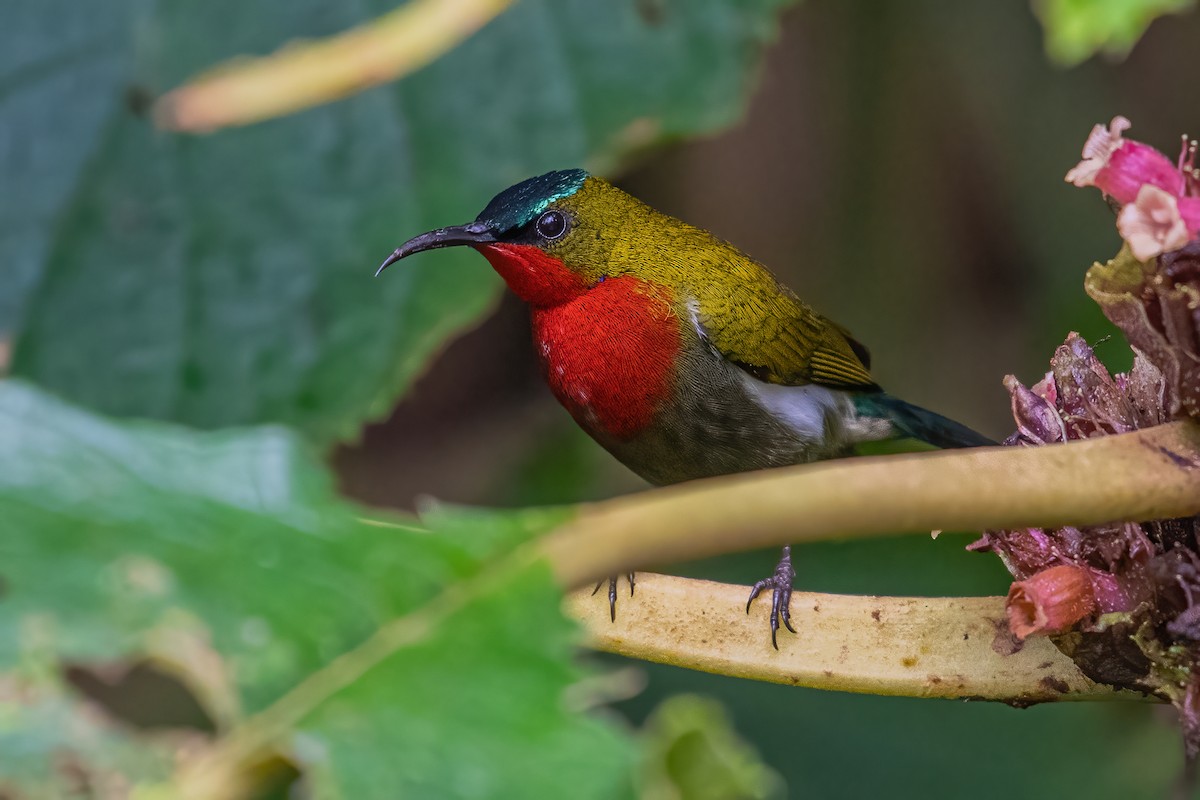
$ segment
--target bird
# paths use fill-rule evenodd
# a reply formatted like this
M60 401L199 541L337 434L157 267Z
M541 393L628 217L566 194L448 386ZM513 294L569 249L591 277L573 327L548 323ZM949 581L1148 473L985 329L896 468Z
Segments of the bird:
M528 304L534 345L549 389L581 427L614 457L651 484L661 485L854 455L865 443L895 440L914 449L985 446L995 443L960 423L887 394L870 375L870 352L843 327L813 310L759 262L705 230L659 212L604 179L578 168L531 177L498 193L472 222L421 233L394 250L376 271L377 276L397 261L436 248L467 246L481 253L517 297ZM780 623L791 632L790 601L795 576L790 547L785 547L775 572L752 587L746 610L765 589L773 592L769 624L774 648ZM609 613L615 622L618 578L609 578ZM627 574L632 596L635 576Z

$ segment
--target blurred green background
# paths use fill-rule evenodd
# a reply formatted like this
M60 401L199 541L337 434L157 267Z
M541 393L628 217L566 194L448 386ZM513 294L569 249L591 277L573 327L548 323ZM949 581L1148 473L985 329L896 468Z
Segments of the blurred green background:
M270 3L80 6L67 0L32 0L0 32L0 247L0 365L12 349L11 372L89 408L138 422L119 434L72 422L66 440L117 442L105 459L161 434L145 417L216 429L270 467L247 478L213 469L211 495L307 522L328 513L359 547L349 558L332 536L298 555L317 591L355 582L325 640L294 619L308 660L299 666L276 653L247 655L277 682L260 691L262 704L312 669L491 552L459 541L440 555L387 551L323 490L323 476L301 459L302 506L287 492L297 449L327 461L343 494L372 506L413 511L430 498L478 506L558 505L638 491L646 487L580 432L543 386L530 345L526 313L477 256L440 252L373 282L369 275L390 247L427 228L466 221L497 191L534 171L585 165L662 210L709 229L769 265L800 295L872 348L876 378L891 392L1001 438L1012 428L1003 375L1036 381L1069 330L1080 331L1115 370L1129 365L1128 350L1081 289L1084 269L1118 249L1112 214L1098 195L1063 183L1092 125L1122 113L1133 121L1132 135L1173 155L1181 132L1196 132L1194 65L1200 14L1160 18L1125 58L1097 57L1068 68L1048 57L1044 31L1029 5L873 2L745 3L628 0L600 13L586 3L522 2L442 60L399 83L293 117L207 137L168 136L148 124L148 99L225 58L344 29L395 4ZM1059 704L1020 710L995 705L820 693L591 656L589 661L636 672L614 712L640 725L664 699L685 691L714 697L794 797L1165 797L1180 777L1183 755L1172 712L1147 704ZM1003 594L1009 579L994 557L964 552L967 536L806 546L795 553L800 589L873 594ZM212 601L237 649L255 650L238 626L247 584L285 616L288 592L313 600L295 573L277 596L272 555L219 583L233 610L198 592L196 608ZM117 651L128 626L89 606L95 563L81 549L56 580L86 620L89 653ZM748 584L771 570L777 553L760 551L666 570ZM22 546L4 491L44 478L32 465L8 463L0 473L0 557L24 557L38 548ZM1148 3L1048 0L1035 10L1077 23ZM137 523L149 531L169 530L178 558L205 528L173 530L171 505ZM557 667L569 633L548 634L546 671L565 684L576 678ZM170 429L164 452L226 452ZM305 437L302 446L277 431L247 434L238 426L282 422ZM112 502L97 535L124 532L123 506ZM0 442L33 453L40 443L0 424ZM0 602L0 629L16 639L25 621ZM52 482L68 512L79 502L68 481ZM101 458L76 475L119 473ZM181 472L173 492L207 480ZM399 577L432 563L427 581ZM609 741L589 727L577 742ZM221 543L236 560L241 542Z

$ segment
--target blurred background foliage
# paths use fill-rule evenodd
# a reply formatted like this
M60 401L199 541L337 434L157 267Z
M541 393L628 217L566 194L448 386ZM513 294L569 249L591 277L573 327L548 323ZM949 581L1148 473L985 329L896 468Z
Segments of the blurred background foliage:
M473 215L498 188L563 164L582 164L607 173L629 150L729 125L743 107L762 45L773 30L776 2L731 3L723 0L678 5L669 24L648 23L637 6L625 2L600 11L588 3L528 3L511 8L480 34L407 80L296 116L203 138L156 132L147 119L149 98L238 53L268 51L291 39L332 34L366 17L365 9L320 2L226 1L160 9L137 2L77 13L73 4L31 3L15 19L14 83L29 80L9 101L33 110L12 109L15 148L28 143L17 179L33 197L8 196L16 234L14 291L0 318L18 329L13 371L106 413L176 420L205 427L276 421L295 426L319 444L355 437L364 419L381 416L448 335L476 321L497 298L500 280L458 253L385 281L363 281L363 264L378 263L403 230L423 230Z
M601 797L630 792L632 752L625 722L578 712L617 696L616 713L645 730L646 796L1163 797L1178 776L1182 755L1169 713L1143 705L1054 705L1029 709L822 693L601 658L624 678L562 712L553 697L594 669L570 664L571 632L552 610L544 575L485 580L487 562L549 524L544 518L447 514L426 521L444 537L416 533L405 515L427 496L478 506L560 505L644 487L582 434L541 385L523 311L478 257L442 250L373 282L370 271L397 243L420 230L470 219L496 191L532 173L577 164L604 173L657 208L712 230L773 267L785 282L872 347L878 379L894 393L1002 437L1011 427L1002 375L1036 379L1069 329L1099 343L1115 332L1080 290L1084 268L1118 248L1111 214L1095 196L1062 183L1092 124L1125 114L1138 138L1165 149L1196 124L1190 87L1200 16L1149 19L1187 3L1060 0L1023 4L702 2L520 2L447 56L401 82L292 117L200 138L156 133L146 116L152 97L224 58L340 31L389 5L222 1L169 7L26 0L7 10L0 38L0 337L13 352L11 374L124 423L74 409L13 379L0 386L0 575L0 710L0 795L51 796L75 779L77 796L104 796L104 781L163 782L183 752L204 752L222 734L446 587L478 587L437 629L298 718L285 748L319 796L547 796L584 787ZM1008 576L990 557L964 553L962 535L807 547L796 553L799 588L877 594L997 594ZM162 671L182 652L193 701L151 699L148 681L120 680L149 658ZM769 553L677 566L675 571L748 584L774 564ZM167 708L169 739L111 718L121 706ZM349 499L398 510L394 528L365 525ZM1128 365L1128 349L1116 338L1096 348L1115 369ZM721 710L679 692L719 699L743 743L725 728ZM204 433L141 421L146 417L218 431ZM278 422L297 431L235 427ZM1127 58L1086 60L1098 48Z

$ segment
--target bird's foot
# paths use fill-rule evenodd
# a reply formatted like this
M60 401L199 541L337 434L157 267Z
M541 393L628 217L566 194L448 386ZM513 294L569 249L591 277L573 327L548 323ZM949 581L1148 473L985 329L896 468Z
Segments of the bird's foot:
M615 608L617 597L617 588L619 576L614 575L608 578L608 583L609 587L608 594L611 621L615 623ZM635 572L630 572L625 574L628 580L630 589L630 596L632 597L634 593L635 581ZM604 582L602 579L596 585L592 593L593 597L599 591Z
M758 581L752 588L746 607L746 612L749 613L751 605L757 596L765 589L770 588L772 592L772 604L770 618L772 646L778 651L777 634L781 622L791 633L797 633L790 623L790 602L795 574L791 561L790 546L786 546L774 573L771 577Z

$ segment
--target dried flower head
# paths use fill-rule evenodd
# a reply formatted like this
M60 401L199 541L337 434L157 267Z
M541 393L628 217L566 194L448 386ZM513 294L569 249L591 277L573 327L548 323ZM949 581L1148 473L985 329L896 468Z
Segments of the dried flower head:
M1188 698L1200 682L1189 679L1200 660L1200 522L1200 518L1115 523L1084 528L1026 529L988 532L970 548L997 552L1014 578L1006 607L1009 629L1017 640L1033 635L1049 635L1092 680L1157 695L1173 702L1179 709L1200 708L1200 701ZM1118 434L1163 423L1172 418L1165 399L1174 396L1161 369L1139 352L1130 373L1112 376L1083 339L1073 333L1056 352L1046 377L1029 388L1011 376L1007 378L1017 429L1005 443L1011 446L1033 446ZM1200 738L1200 720L1184 716L1185 731L1194 730Z
M1193 241L1180 248L1143 263L1128 252L1123 252L1106 264L1098 264L1089 269L1084 288L1111 321L1121 329L1142 360L1154 366L1162 375L1162 397L1158 399L1159 406L1167 419L1185 415L1200 417L1200 242Z
M1200 419L1200 180L1195 168L1196 144L1188 141L1176 164L1151 147L1123 138L1130 123L1118 116L1108 127L1096 126L1084 147L1084 159L1066 177L1078 186L1096 186L1122 206L1117 225L1128 245L1114 260L1090 268L1084 286L1109 319L1123 331L1136 354L1130 373L1112 376L1085 341L1074 333L1057 350L1045 377L1029 388L1012 376L1006 379L1017 429L1004 443L1013 446L1036 446L1128 432L1187 416ZM1009 629L1016 638L1047 634L1092 680L1149 693L1172 701L1180 712L1189 759L1200 755L1200 517L1142 522L1121 522L1085 528L1027 529L988 532L970 548L997 552L1014 578L1007 605Z

